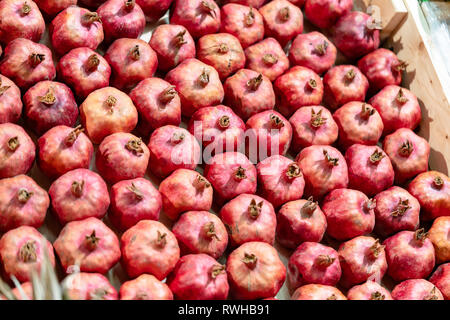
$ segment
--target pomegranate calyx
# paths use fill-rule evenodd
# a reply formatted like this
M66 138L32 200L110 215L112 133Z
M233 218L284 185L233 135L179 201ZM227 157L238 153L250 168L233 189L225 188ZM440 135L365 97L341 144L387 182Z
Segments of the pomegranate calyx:
M0 84L1 88L0 86L0 97L12 86L1 86L1 82L1 81L0 79Z
M251 79L247 81L247 86L253 91L257 91L263 80L263 78L262 74L259 74L258 76Z
M129 54L132 60L137 61L140 59L140 52L139 45L135 45L130 51Z
M219 118L218 123L218 124L221 129L225 129L229 127L230 125L230 120L229 116L225 115L223 115L223 116Z
M255 15L253 11L253 7L250 6L250 10L249 10L248 14L245 15L245 19L244 22L245 26L249 27L253 25L255 21Z
M433 180L433 186L437 188L438 189L442 189L442 188L444 185L444 181L440 176L436 176Z
M241 166L239 166L234 175L235 179L240 180L246 179L247 178L246 173L246 169Z
M292 162L292 163L288 165L288 167L286 171L286 176L289 178L296 178L301 176L301 171L299 166L296 162Z
M368 200L364 203L364 209L366 212L370 212L369 211L374 209L376 206L376 199L373 198Z
M99 239L96 235L96 231L94 229L91 234L85 236L85 244L86 248L90 251L94 251L98 246L98 245L100 238Z
M425 241L428 236L428 232L425 232L424 228L422 228L415 231L414 239L421 244Z
M75 197L80 198L83 194L83 193L85 182L83 179L81 182L75 181L72 182L71 188L71 192Z
M124 5L125 10L129 12L130 12L134 9L135 5L135 0L125 0Z
M56 101L56 97L54 94L54 88L51 86L49 86L49 87L46 94L43 96L38 96L38 100L46 105L53 105Z
M332 257L329 255L319 255L316 259L316 261L319 266L326 267L330 266L336 259L337 258Z
M408 63L404 61L399 60L398 63L396 63L392 65L392 69L398 72L406 70L406 69L408 65Z
M184 39L184 35L186 34L187 30L185 29L177 34L174 38L175 46L179 48L188 42Z
M256 266L258 259L254 254L244 253L244 257L242 260L243 263L250 269L254 269Z
M7 143L7 145L8 149L12 152L16 151L19 146L20 146L20 142L18 136L16 136L11 138L10 138Z
M89 293L90 299L93 300L104 300L106 295L110 294L109 293L108 289L102 288L98 288L94 290L95 291Z
M356 76L356 74L353 68L351 69L346 73L345 77L346 81L351 82L353 81Z
M210 79L209 74L209 70L208 70L205 68L204 68L201 75L199 76L198 80L200 84L203 88L207 86L209 83Z
M271 114L270 117L271 126L274 128L280 129L280 128L284 127L284 123L282 119L277 115L275 114Z
M314 109L311 109L311 116L310 123L313 128L318 128L327 122L327 118L322 117L322 109L320 110L316 113Z
M136 199L136 200L140 201L144 199L144 195L142 193L136 186L133 182L131 185L126 188L133 193Z
M379 239L376 239L374 243L369 249L369 256L370 256L376 259L380 254L385 247L384 245L380 245Z
M182 132L174 132L172 136L171 141L174 144L178 144L182 142L185 138L185 134Z
M279 17L281 21L285 22L289 20L290 16L290 9L289 7L285 7L281 9L280 9L279 13Z
M37 53L33 53L29 56L29 60L32 67L35 67L45 60L45 56L46 55Z
M255 199L252 199L249 206L248 207L248 212L250 216L253 220L256 220L259 216L261 214L263 203L264 205L263 201L257 203Z
M439 298L437 294L436 293L436 287L434 286L432 290L425 296L424 296L423 300L439 300Z
M176 96L178 93L175 88L177 88L176 87L172 85L168 87L160 94L159 99L162 104L166 104L173 100Z
M327 161L330 166L338 166L339 164L339 160L338 158L334 158L329 155L328 151L324 149L323 151L324 157L325 155L325 160Z
M199 176L198 174L193 183L194 187L199 190L203 190L203 189L211 187L211 185L208 181L207 179L200 175Z
M221 241L220 240L216 233L215 229L215 225L213 221L212 221L205 223L205 225L203 227L204 232L206 237L207 238L211 240L214 238L219 241Z
M407 141L403 142L398 151L400 155L406 157L410 156L414 149L413 145L412 144L408 139Z
M402 200L400 197L398 204L394 211L391 212L392 216L395 217L402 217L406 212L408 210L412 207L410 206L409 205L409 199Z
M385 295L384 295L378 291L371 293L371 297L370 300L385 300Z
M93 72L93 71L97 70L98 67L100 63L100 60L97 54L92 54L87 60L85 65L85 69L89 72Z
M265 54L262 59L265 64L269 65L273 65L277 63L278 62L278 58L274 55L269 53L270 54Z
M25 1L22 6L21 11L22 16L24 16L28 15L31 11L31 6L27 3L29 2Z
M363 103L362 106L360 115L362 119L367 120L373 115L375 114L375 110L376 109L372 108L365 103Z
M78 137L84 130L81 125L79 125L73 129L67 136L65 139L65 144L69 146L73 145L77 139Z
M408 100L408 98L404 95L403 90L404 89L400 88L396 97L396 101L401 104L405 104Z
M324 56L326 54L328 46L329 46L328 42L325 40L320 44L315 47L314 51L320 56Z
M158 247L163 248L167 243L167 241L166 236L167 238L167 233L162 233L158 230L157 232L157 236L156 243Z
M29 192L25 189L20 189L18 193L17 198L19 202L24 204L31 198L34 193L33 192Z
M114 109L113 109L114 107L117 103L117 98L116 98L113 96L108 96L108 97L105 102L108 108L109 108L109 112L112 113L113 113Z
M134 155L140 157L144 153L144 149L142 147L142 138L137 138L139 139L132 139L127 142L125 146L125 148L129 151Z
M369 159L372 164L378 164L385 156L381 150L376 149L371 155Z
M316 80L311 78L307 83L309 87L313 90L317 88L317 82Z
M313 198L314 197L310 196L307 201L302 207L301 209L301 213L306 213L310 215L316 210L318 206L318 202L313 200Z
M326 299L328 300L337 300L337 296L334 294L333 294Z
M215 6L209 2L205 0L201 2L201 6L202 10L208 13L211 17L215 19L216 17Z
M26 263L32 263L37 261L36 242L34 241L28 241L20 248L19 255L19 259L22 261Z
M85 25L90 25L95 22L100 22L101 24L101 19L99 15L95 12L86 12L82 17L82 23L87 24Z
M225 266L220 264L216 264L218 265L214 265L211 270L211 275L212 279L214 279L222 273L226 272L225 271Z
M218 45L218 49L217 49L219 53L224 54L229 52L229 48L227 44L226 43L222 43Z

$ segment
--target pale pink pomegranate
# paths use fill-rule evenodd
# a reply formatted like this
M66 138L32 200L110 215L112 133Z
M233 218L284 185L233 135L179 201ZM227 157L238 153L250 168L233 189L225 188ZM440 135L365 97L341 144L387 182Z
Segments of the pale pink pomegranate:
M135 279L124 282L121 286L119 292L120 300L173 300L173 294L167 284L162 282L157 279L152 275L147 274L143 274Z
M422 279L410 279L400 283L393 289L392 293L392 297L396 300L444 300L443 296L439 289L432 283L426 280Z
M291 300L347 300L346 296L338 289L334 287L326 285L318 284L308 284L298 288L292 295Z
M21 99L21 95L19 87L16 86L14 82L2 75L0 75L0 124L5 123L16 123L19 119L22 112L23 105Z
M390 292L385 288L375 281L369 280L364 283L360 285L357 285L351 288L347 293L347 299L350 300L393 300Z
M76 5L78 1L79 0L35 0L35 2L39 8L45 15L49 17L53 17L59 13L61 11L69 7L69 6Z
M435 219L428 233L428 236L434 247L436 259L438 263L446 262L450 262L450 237L448 236L450 233L450 216L442 216Z
M226 0L223 2L228 3L235 3L259 9L267 0Z
M105 276L99 273L92 273L80 272L69 276L64 280L63 285L64 294L67 299L74 300L118 300L118 294L116 290Z
M136 2L142 9L145 15L147 21L151 22L151 23L155 22L161 18L166 12L169 8L173 1L174 0L136 0Z
M437 287L442 294L445 300L450 300L450 263L446 263L439 266L432 275L429 280L432 283Z
M314 25L319 28L324 29L328 29L335 25L339 18L348 13L352 10L353 4L353 0L307 0L302 2L306 3L305 4L304 10L306 18Z

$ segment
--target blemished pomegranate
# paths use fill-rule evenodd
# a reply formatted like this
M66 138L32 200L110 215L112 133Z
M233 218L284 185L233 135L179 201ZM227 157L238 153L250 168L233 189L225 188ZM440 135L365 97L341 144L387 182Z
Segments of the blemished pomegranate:
M312 70L318 74L322 74L331 68L334 64L336 60L337 51L335 47L322 33L315 31L309 33L297 35L293 41L289 51L289 58L292 65L298 65L306 67Z
M196 54L195 42L190 34L184 26L169 24L164 24L157 27L153 32L149 43L152 48L157 54L159 70L166 71L172 69L185 60L192 58L195 58Z
M375 218L374 209L376 204L374 200L369 198L363 193L359 191L351 189L335 189L327 195L322 204L322 209L327 219L327 233L334 238L338 240L347 240L370 233L373 229L375 224Z
M277 215L277 239L279 243L288 248L293 249L297 248L301 243L308 242L320 242L324 235L327 225L326 217L319 206L311 197L307 200L302 199L288 202L281 207Z
M339 50L349 59L357 59L373 51L378 48L380 44L379 29L381 28L375 20L375 18L363 12L353 11L342 16L333 27L334 43ZM317 11L318 13L322 11Z
M427 171L430 151L430 147L427 141L413 132L412 130L406 128L402 128L397 130L393 133L385 137L383 144L383 149L389 157L392 163L395 173L395 182L401 184L419 174Z
M226 267L231 294L234 298L250 300L273 297L277 294L284 282L286 277L286 269L279 257L275 248L268 244L263 242L248 242L235 249L228 257Z
M317 145L313 145L302 150L297 156L295 160L299 165L305 180L305 193L306 197L313 196L317 201L329 192L335 189L342 188L346 188L348 185L348 168L344 156L336 149L330 146Z
M392 297L396 300L444 300L443 296L439 289L432 283L424 279L410 279L400 283L393 289L392 293Z
M34 1L30 0L5 0L0 2L0 15L2 18L0 22L0 43L7 44L13 40L19 38L29 39L34 42L39 42L45 30L45 21L38 7Z
M366 94L368 90L369 86L368 80L358 68L352 65L339 65L328 70L323 79L324 91L323 102L330 109L335 110L347 103L353 101L365 101Z
M50 202L47 192L43 189L31 178L22 174L9 178L0 179L0 194L2 195L0 199L0 212L2 212L0 219L0 230L3 232L22 226L30 226L38 228L43 224Z
M267 0L225 0L225 3L235 3L259 9Z
M152 134L148 146L150 153L150 158L149 167L152 173L161 178L164 178L176 170L181 168L194 170L199 162L201 155L200 145L194 136L193 136L185 129L171 125L167 125L156 129Z
M19 38L10 42L5 49L3 58L0 63L0 73L11 80L22 90L26 90L37 82L45 80L52 80L56 77L56 72L53 61L52 54L49 48L42 44L35 43L27 39Z
M136 178L136 179L120 181L112 186L110 194L111 198L111 204L109 214L110 219L118 229L125 230L130 228L142 220L159 220L159 217L162 206L162 199L159 192L148 179L140 178Z
M69 87L62 83L50 81L41 81L36 84L27 91L23 96L25 116L26 121L30 128L40 135L52 128L59 125L72 126L76 123L78 116L78 107L73 94Z
M121 244L122 256L125 268L130 277L136 277L144 273L152 274L159 280L163 280L175 267L180 257L180 250L176 238L172 232L161 223L157 221L147 220L142 220L125 232L121 238Z
M51 198L52 209L62 224L72 221L85 219L90 217L94 217L100 219L104 217L110 204L110 200L106 183L103 180L98 174L87 169L80 168L67 172L52 183L49 190L49 194Z
M254 44L245 49L246 61L246 68L262 74L267 77L271 81L275 81L275 79L289 69L289 60L278 41L273 38L267 38Z
M167 74L165 80L175 86L177 91L180 96L182 109L182 114L189 117L199 109L205 107L217 105L221 103L224 97L224 90L217 71L212 67L194 58L185 60Z
M308 68L300 66L295 66L275 80L274 87L277 99L277 103L276 103L278 111L286 117L290 116L298 109L305 106L315 106L321 104L323 96L323 84L321 78L315 72Z
M151 23L155 22L161 18L166 13L173 1L174 0L136 0L136 2L141 8L145 15L147 21L151 22Z
M388 267L388 275L396 281L401 281L409 279L414 279L425 278L429 276L435 265L435 252L432 242L427 238L427 234L423 228L416 231L402 231L386 239L383 243L385 250Z
M450 300L450 263L446 263L439 266L432 275L429 280L432 283L437 287L442 294L445 300Z
M112 71L111 84L115 87L121 90L128 91L137 85L140 81L153 76L157 69L158 62L156 53L153 50L145 41L138 39L121 38L114 41L108 49L104 57L111 67Z
M196 39L208 34L215 33L219 31L221 20L220 8L219 7L214 0L192 0L188 1L182 0L174 0L174 5L171 11L170 23L173 24L183 25L190 33Z
M226 152L221 154L217 154L208 161L204 173L205 177L212 185L215 191L215 199L217 203L223 203L234 198L239 195L244 193L251 194L255 194L257 187L257 173L255 167L245 155L239 152Z
M211 208L213 200L213 189L210 182L204 177L194 170L182 169L177 169L172 174L162 181L159 187L159 192L161 193L164 213L172 220L177 220L180 214L187 211L209 211Z
M80 106L81 123L85 129L87 134L94 144L98 144L108 135L119 132L131 132L136 126L138 119L138 113L130 97L118 89L111 87L105 87L92 92L84 101Z
M421 114L421 108L415 95L410 91L404 88L402 88L396 85L388 85L382 89L379 93L372 97L369 102L378 112L383 120L384 126L383 134L386 135L391 133L400 128L407 128L414 130L420 123L422 117Z
M67 299L74 300L118 300L118 294L116 290L105 276L99 273L92 273L80 272L69 276L64 280L63 285L64 292Z
M21 100L21 96L20 89L11 80L4 76L0 74L0 124L5 123L16 123L19 119L22 112L23 105Z
M220 31L223 32L228 33L234 36L239 40L241 45L244 49L253 44L263 39L264 37L264 24L262 16L256 8L239 4L231 3L224 5L221 9L221 26Z
M87 9L75 6L70 6L58 14L51 23L49 27L52 46L57 54L61 56L75 48L82 47L87 47L95 51L99 45L104 39L104 33L100 17L96 12L92 12Z
M450 216L442 216L435 219L432 226L428 232L428 236L430 240L434 246L436 259L438 263L446 262L450 262L450 239L448 236L450 233Z
M37 0L33 1L35 2L41 11L49 17L53 17L56 15L61 11L69 7L69 6L76 5L78 1L79 0Z
M302 33L303 29L303 14L299 8L286 0L273 0L268 3L259 9L259 11L263 18L265 29L265 37L272 37L278 40L283 48L287 43L297 35Z
M77 97L84 100L92 91L109 86L109 84L111 73L111 68L106 60L102 56L91 49L86 47L81 48L77 48L70 51L59 60L57 68L58 77L66 84L71 87Z
M0 124L0 179L11 177L22 174L26 174L32 166L35 158L36 148L33 141L22 127L11 123Z
M39 274L45 256L47 256L49 261L54 268L55 264L55 259L52 245L36 228L29 226L21 226L3 234L0 240L0 258L2 265L2 270L9 279L12 276L16 277L19 282L26 282L31 280L31 274L33 270Z
M101 176L109 183L115 183L122 180L127 180L142 177L144 176L147 170L150 155L150 151L141 138L139 138L129 133L118 132L108 136L102 141L97 150L96 155L96 167Z
M110 229L99 219L93 217L78 221L73 221L66 224L53 244L62 266L67 273L73 265L78 265L80 272L92 272L104 274L116 264L120 260L121 253L118 239L115 233Z
M422 212L422 218L425 220L432 220L441 216L448 216L450 212L450 179L445 174L435 171L430 171L419 174L409 185L407 190L419 201Z
M227 33L219 33L213 34L206 35L200 38L197 43L197 58L201 61L215 68L217 71L221 80L225 79L229 76L245 66L246 58L242 47L238 39L232 35Z
M374 210L376 219L375 230L378 234L384 237L391 235L397 232L405 230L414 231L419 227L419 216L421 208L419 202L407 191L397 186L394 186L384 191L379 193L375 196L376 206Z
M173 300L173 294L167 284L162 282L157 279L152 275L147 274L143 274L135 279L124 282L121 286L119 292L120 300Z
M227 228L230 238L231 246L236 247L248 242L253 242L255 241L273 244L275 239L276 225L276 217L274 209L271 203L264 199L258 196L250 194L241 194L224 205L220 211L220 217Z
M308 147L312 145L332 145L338 138L338 127L330 111L324 107L319 105L320 106L306 106L299 109L292 115L289 121L293 129L293 139L292 143L294 151L300 151L300 149Z
M364 283L360 285L357 285L351 288L347 293L347 299L350 300L393 300L390 292L385 288L375 281L369 280Z
M341 266L340 266L338 253L333 248L314 242L304 242L299 246L291 256L288 263L288 285L290 290L292 291L306 284L317 284L335 286L341 278Z
M332 286L325 285L319 284L308 284L298 288L292 295L291 300L347 300L346 296L338 289Z
M304 1L305 5L304 10L306 18L314 25L319 28L324 29L328 29L335 25L339 18L348 13L352 10L353 4L353 0L308 0Z
M80 126L73 128L67 126L61 125L52 128L38 139L39 153L38 163L42 172L49 177L54 178L58 177L67 172L75 169L82 168L88 169L93 155L94 149L92 144L88 137L83 133L84 129Z
M266 199L276 208L277 208L289 201L297 200L302 197L305 185L305 182L298 164L287 158L281 155L275 155L258 162L257 167L259 193Z
M175 268L171 274L167 277L167 283L175 298L179 300L226 300L229 292L229 288L225 266L218 263L215 259L208 255L204 254L188 254L179 259Z

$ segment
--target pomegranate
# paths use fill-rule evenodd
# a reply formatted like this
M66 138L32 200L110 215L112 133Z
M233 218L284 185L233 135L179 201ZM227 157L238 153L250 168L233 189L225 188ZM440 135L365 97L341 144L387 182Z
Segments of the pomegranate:
M74 300L118 300L118 294L116 290L105 276L99 273L88 273L82 272L80 273L76 273L66 278L63 283L64 294L67 299Z
M107 186L103 180L98 174L86 169L81 168L67 172L52 183L49 190L49 194L51 198L52 209L62 224L72 221L85 219L91 217L95 217L99 219L103 218L109 206L110 202Z
M304 8L303 7L305 4L306 0L287 0L289 1L300 8Z
M0 74L0 124L5 123L16 123L19 119L22 112L22 105L20 89L11 80L4 76Z
M437 287L442 294L445 300L450 300L450 264L448 263L446 264L440 265L432 275L429 280L432 283Z
M105 2L107 1L105 0L78 0L78 4L81 6L88 8L95 9L99 7L99 6Z
M435 219L432 226L429 231L429 240L433 243L435 251L436 259L438 263L446 262L450 262L450 237L448 236L450 233L450 216L443 216Z
M177 300L226 300L228 296L229 288L225 266L221 265L213 258L205 254L188 254L179 259L174 271L168 276L167 283Z
M264 242L247 242L236 249L228 256L226 268L231 291L234 298L250 300L273 297L277 294L284 282L286 277L286 269L279 257L275 248Z
M55 16L61 11L69 7L69 6L76 5L78 1L79 0L35 0L35 2L39 8L46 16L50 17L50 18Z
M357 285L353 287L348 291L347 296L348 300L393 300L390 292L386 289L376 282L371 280L369 280L364 283L360 285Z
M30 280L29 282L25 282L20 284L20 291L18 287L12 289L11 292L14 296L16 301L17 300L34 300L34 295L32 283ZM2 295L0 295L0 300L8 300Z
M142 9L145 15L147 21L151 22L151 23L155 22L161 18L166 12L169 8L173 1L174 0L136 0L136 2Z
M308 284L298 288L293 294L291 298L293 300L347 300L344 294L338 289L334 287L326 285L318 284Z
M439 289L432 283L426 280L422 279L410 279L400 283L393 289L392 293L392 297L396 300L444 300L443 296Z
M52 128L39 138L38 142L39 150L39 159L38 163L42 172L49 177L56 178L69 171L80 168L89 169L90 163L93 155L94 149L92 144L88 137L83 133L84 129L80 126L73 128L67 126L61 125Z
M180 257L180 250L176 238L172 232L161 223L157 221L147 220L142 220L125 232L121 238L121 247L124 265L130 277L136 277L144 273L148 273L154 275L158 280L162 280L175 268L176 264Z
M2 213L0 217L0 230L3 232L22 226L30 226L38 228L43 224L50 202L47 192L43 189L31 178L22 174L9 178L0 179L0 194L2 195L0 199L0 212Z
M95 12L91 12L87 9L74 6L70 6L57 15L50 25L50 37L52 45L58 55L63 55L73 49L80 47L87 47L93 50L95 50L104 39L104 34L100 16Z
M305 11L305 15L310 22L317 27L323 29L330 29L334 25L335 25L339 18L345 15L351 11L353 6L353 0L343 0L345 1L337 0L306 0L304 9Z
M45 256L47 256L52 266L55 266L55 257L54 257L52 244L37 230L33 227L29 226L22 226L4 233L0 240L0 261L1 259L4 274L9 278L12 276L16 277L19 282L26 282L31 280L31 273L34 271L39 273Z
M173 300L173 295L168 285L162 282L157 279L152 275L147 274L143 274L135 279L124 282L121 286L119 292L121 300Z
M394 168L395 174L395 182L401 184L419 174L427 171L430 151L430 147L427 141L423 138L415 134L412 130L405 128L401 128L386 137L383 143L383 149L389 157Z
M225 0L225 3L235 3L259 9L267 0Z
M388 264L388 275L396 281L401 281L409 279L427 278L435 266L435 253L432 242L427 238L427 234L423 228L416 231L402 231L386 239L383 243L385 246L386 257Z

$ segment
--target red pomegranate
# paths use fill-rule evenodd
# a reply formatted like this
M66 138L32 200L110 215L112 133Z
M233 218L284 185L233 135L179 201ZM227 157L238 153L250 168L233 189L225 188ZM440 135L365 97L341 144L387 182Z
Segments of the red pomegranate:
M19 87L17 87L13 81L2 75L0 75L0 124L7 123L15 123L19 120L22 110L23 105L21 99L21 95Z
M428 236L434 247L436 259L438 263L446 262L450 262L450 239L448 236L450 233L450 216L442 216L435 219L428 233Z
M228 3L235 3L240 4L251 7L259 9L267 0L226 0L223 2Z
M92 9L96 9L97 8L107 0L78 0L78 4L81 6Z
M400 283L393 289L392 293L392 297L396 300L444 300L443 296L439 289L432 283L426 280L422 279L410 279L412 280L407 280Z
M450 300L450 264L446 263L439 266L436 270L432 275L429 280L432 283L437 287L442 294L445 300Z
M347 296L348 300L393 300L390 292L385 288L378 283L369 279L368 281L360 285L357 285L353 287L348 291Z
M67 299L74 300L118 300L118 294L116 290L105 276L98 273L88 273L82 272L80 273L76 273L66 278L63 283L63 289Z
M298 288L293 294L291 298L293 300L347 300L344 294L338 289L334 287L326 285L318 284L308 284Z
M339 18L348 13L352 10L353 6L353 0L306 0L304 9L305 11L305 15L310 22L317 27L323 29L328 29L335 25Z
M35 2L41 11L45 13L48 17L53 17L59 13L61 11L69 7L69 6L76 5L78 1L79 0L35 0Z
M120 300L173 300L173 295L170 289L167 284L162 282L157 279L152 275L147 274L143 274L135 279L124 282L121 286L119 292Z
M166 12L169 8L173 1L174 0L136 0L136 2L142 9L145 15L147 21L151 22L151 23L155 22L161 18Z

